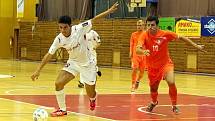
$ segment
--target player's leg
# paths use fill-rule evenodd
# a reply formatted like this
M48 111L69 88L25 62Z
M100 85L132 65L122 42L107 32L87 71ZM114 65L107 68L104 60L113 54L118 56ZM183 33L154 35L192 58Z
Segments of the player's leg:
M64 86L70 81L75 78L75 77L78 73L78 70L80 70L78 66L75 62L68 60L66 65L64 67L60 72L55 82L55 90L56 90L55 92L57 101L59 106L59 110L55 111L52 113L50 114L53 116L62 116L67 114L66 111L66 104L65 99Z
M64 90L64 86L71 80L75 78L76 77L72 74L63 70L61 70L55 82L55 91L56 89L55 93L59 108L59 109L51 113L51 116L55 117L56 116L60 116L67 115L66 108L65 95Z
M143 58L144 57L140 57L139 61L138 59L139 68L139 72L135 85L135 89L138 89L139 85L140 82L143 77L144 73L145 65Z
M157 96L158 98L158 89L160 81L154 81L154 83L152 84L150 84L150 91L151 101L148 105L146 109L146 111L151 112L152 112L152 111L154 108L158 103Z
M90 110L94 110L96 105L96 96L97 94L95 89L96 83L96 77L97 73L96 66L93 64L92 64L87 67L81 67L80 77L82 81L83 80L85 84L85 86L86 92L89 98L90 102Z
M175 105L177 105L177 90L175 82L174 71L174 66L172 65L167 65L165 69L165 79L169 87L169 95L171 99L173 112L177 114L178 112L179 114L179 108Z
M96 85L94 84L95 85L90 85L85 83L85 87L87 95L89 96L90 104L90 110L94 110L96 105L96 96L97 94L95 88Z
M172 109L174 113L178 114L179 112L179 108L177 106L177 89L175 84L174 75L174 71L168 71L166 74L166 78L165 78L167 83L169 87L169 95L171 99L172 105Z
M160 81L162 78L162 74L160 73L161 69L159 68L149 68L148 66L148 75L149 81L150 91L151 101L148 106L147 105L146 111L151 112L158 103L157 96L158 98L158 90L160 82Z
M135 86L137 77L137 73L138 69L136 68L132 68L132 80L130 81L132 81L131 85L132 83L131 88L131 92L134 92L135 90Z
M139 65L136 58L132 58L132 63L131 61L132 66L131 64L132 69L132 73L131 77L132 75L131 83L132 81L131 85L132 83L131 88L131 92L134 92L135 90L135 86L137 78L137 74L139 66L137 65Z

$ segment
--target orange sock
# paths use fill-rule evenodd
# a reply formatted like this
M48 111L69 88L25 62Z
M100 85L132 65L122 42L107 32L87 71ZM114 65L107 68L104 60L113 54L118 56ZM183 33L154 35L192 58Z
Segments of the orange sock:
M151 92L151 96L153 104L154 103L158 102L157 101L158 92Z
M132 72L132 85L135 84L137 76L136 77L136 72Z
M172 103L172 105L176 105L177 103L177 89L175 84L170 84L169 87L169 95L171 99Z

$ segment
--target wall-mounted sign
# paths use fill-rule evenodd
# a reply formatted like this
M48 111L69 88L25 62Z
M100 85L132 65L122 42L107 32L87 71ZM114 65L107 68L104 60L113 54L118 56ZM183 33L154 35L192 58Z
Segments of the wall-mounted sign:
M190 37L200 37L201 35L201 24L199 20L190 19L184 20L182 19L176 22L176 33L179 35Z
M204 36L215 36L215 16L211 17L201 17L201 35Z

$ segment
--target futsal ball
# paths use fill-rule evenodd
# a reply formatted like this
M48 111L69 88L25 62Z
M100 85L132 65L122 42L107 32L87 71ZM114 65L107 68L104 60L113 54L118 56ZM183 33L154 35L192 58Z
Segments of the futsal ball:
M48 114L46 110L42 108L38 108L34 111L33 116L33 121L47 121L48 117Z

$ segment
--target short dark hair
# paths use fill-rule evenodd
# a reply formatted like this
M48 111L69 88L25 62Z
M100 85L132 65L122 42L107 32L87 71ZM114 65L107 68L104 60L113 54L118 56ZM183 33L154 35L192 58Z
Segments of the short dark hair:
M157 26L159 24L159 20L157 16L148 16L146 20L146 22L149 21L155 21Z
M61 16L58 21L58 23L61 23L71 25L71 17L67 16Z

